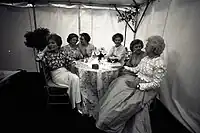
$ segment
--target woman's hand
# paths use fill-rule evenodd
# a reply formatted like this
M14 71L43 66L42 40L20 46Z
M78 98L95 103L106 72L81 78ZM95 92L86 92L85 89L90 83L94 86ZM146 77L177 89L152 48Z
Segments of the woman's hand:
M124 65L124 69L131 71L131 67L125 66Z
M42 60L43 57L47 49L46 50L46 46L45 49L43 51L39 51L36 56L35 60L38 61Z
M113 56L107 57L111 60L114 60L116 58Z
M44 53L48 51L49 51L48 44L43 50L42 52Z
M74 60L71 65L74 66L77 64L76 60L75 62Z
M118 60L119 62L118 57L112 56L108 58L109 62L114 63L118 62Z

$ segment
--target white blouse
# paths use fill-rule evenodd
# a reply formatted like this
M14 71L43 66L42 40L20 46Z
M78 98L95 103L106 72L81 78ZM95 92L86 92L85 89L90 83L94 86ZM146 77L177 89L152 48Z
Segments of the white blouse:
M125 57L126 51L125 47L122 45L121 45L117 47L113 46L110 50L107 56L110 57L108 56L113 56L113 55L117 57L119 61L120 60L124 57Z
M144 57L138 65L137 67L130 67L130 71L134 71L132 72L137 73L138 77L144 81L146 82L144 83L139 83L141 91L142 90L144 90L155 89L159 87L160 87L160 83L162 80L166 72L166 67L163 60L162 61L161 57L154 58L152 59L147 56L145 57Z

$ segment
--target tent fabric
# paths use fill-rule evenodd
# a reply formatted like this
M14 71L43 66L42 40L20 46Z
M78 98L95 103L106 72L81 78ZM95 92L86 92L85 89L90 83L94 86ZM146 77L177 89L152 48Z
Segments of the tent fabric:
M200 55L199 48L200 48L199 41L200 28L199 26L200 16L199 11L200 1L196 0L188 1L190 0L164 0L159 2L155 2L148 10L144 18L136 35L136 38L141 38L139 39L145 40L152 35L162 35L166 42L166 48L163 55L162 55L167 65L167 74L161 88L160 93L160 99L172 114L185 126L192 132L199 133L200 131L200 99L199 95L200 91L199 88L200 84L199 80L200 76L200 64L198 60Z
M69 3L74 4L80 4L78 3L82 4L80 3L87 5L85 4L95 5L93 4L98 5L104 5L104 6L106 5L115 4L119 6L135 4L136 1L137 4L142 4L148 1L146 0L135 0L135 3L133 0L32 0L32 2L39 3L57 3L68 4L66 3L71 4ZM2 0L2 2L9 3L17 3L24 2L28 2L31 0Z
M108 51L114 45L112 41L112 35L113 35L118 32L123 34L124 36L125 30L125 22L119 23L118 22L117 13L115 10L109 9L104 10L100 9L82 8L79 9L78 7L73 9L61 8L37 7L39 8L36 8L36 16L37 26L40 27L46 27L50 28L50 31L57 34L61 35L61 36L63 40L63 45L67 45L67 37L71 32L78 34L83 32L87 32L91 36L91 40L90 43L94 44L97 48L102 47L106 47L104 48ZM133 38L134 33L129 29L127 31L128 34L126 38L126 46L129 46L130 42L134 39Z
M116 33L120 33L125 34L125 27L126 23L122 22L118 23L117 12L111 8L102 9L100 8L93 8L82 6L84 7L75 6L67 8L63 8L51 6L37 6L35 10L37 26L38 28L40 27L49 28L51 32L59 34L62 38L63 42L63 46L67 44L67 37L70 33L74 33L78 34L83 32L87 32L91 37L90 43L94 44L97 48L101 47L105 47L107 52L114 44L112 41L112 36ZM24 8L9 6L0 6L0 16L1 20L0 24L2 39L2 45L0 55L0 62L4 62L8 61L7 63L3 63L0 65L0 69L4 69L13 70L20 68L25 69L29 71L36 71L36 66L35 64L33 51L31 48L27 48L24 44L25 39L24 34L28 31L34 30L34 23L33 10L28 7ZM127 29L127 34L125 44L128 48L130 43L133 39L134 33L129 29Z
M33 49L29 48L26 47L24 43L25 39L24 38L24 34L28 31L34 30L33 18L31 14L32 14L32 10L31 10L27 8L14 8L10 7L0 6L0 20L1 18L0 25L0 29L1 29L0 33L1 37L1 41L0 64L0 69L3 70L7 70L14 71L18 69L24 69L30 71L36 71L36 65L35 63Z
M149 7L135 37L144 41L151 35L161 35L165 40L166 44L166 48L162 56L167 65L167 74L160 90L160 99L170 112L186 127L192 132L196 133L200 133L200 98L198 95L200 91L199 89L200 83L199 81L200 77L200 65L198 58L200 54L199 49L199 42L200 28L199 24L200 18L200 2L197 0L161 0L157 1ZM48 27L51 31L59 34L63 38L64 46L66 43L66 38L69 33L73 32L78 34L82 32L88 32L92 38L91 43L97 46L105 46L108 50L112 45L113 43L111 39L112 35L117 32L124 33L125 23L118 23L116 15L117 12L110 8L105 9L101 8L93 8L76 6L67 8L39 6L41 7L36 7L36 19L38 27ZM26 31L34 30L33 13L30 8L23 8L0 6L0 19L4 21L0 21L1 44L0 61L0 69L13 70L20 68L30 71L36 71L33 50L24 46L24 35ZM133 39L134 34L128 27L126 45L128 47L131 40ZM108 4L107 0L97 1ZM124 4L130 3L124 0ZM78 2L87 2L82 0ZM131 4L134 1L130 0Z

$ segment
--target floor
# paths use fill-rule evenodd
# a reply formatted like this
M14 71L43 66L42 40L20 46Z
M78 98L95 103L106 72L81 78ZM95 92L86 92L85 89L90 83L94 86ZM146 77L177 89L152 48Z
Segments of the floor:
M5 86L0 89L0 112L5 112L1 114L2 118L7 113L11 118L7 125L11 125L12 122L15 125L19 125L17 129L24 129L25 126L29 127L29 130L36 130L45 129L45 131L49 131L53 130L58 131L65 131L70 133L79 132L87 132L91 131L95 133L104 133L97 129L94 124L94 120L86 116L81 115L74 110L71 109L69 105L54 105L46 106L46 102L47 95L46 90L42 87L43 83L43 78L37 73L32 73L22 72L11 78L11 80ZM155 108L150 113L151 122L152 128L153 133L190 133L183 125L179 123L163 105L162 103L157 100ZM5 119L8 120L8 118Z

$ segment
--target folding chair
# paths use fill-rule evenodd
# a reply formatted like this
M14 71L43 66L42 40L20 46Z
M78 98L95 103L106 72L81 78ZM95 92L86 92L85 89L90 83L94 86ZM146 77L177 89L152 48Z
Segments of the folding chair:
M41 70L43 74L45 79L45 83L44 88L48 89L47 90L48 96L47 101L47 105L58 104L70 104L70 102L69 97L67 93L68 87L61 86L54 83L52 80L50 72L46 66L45 66L43 62L40 62Z

